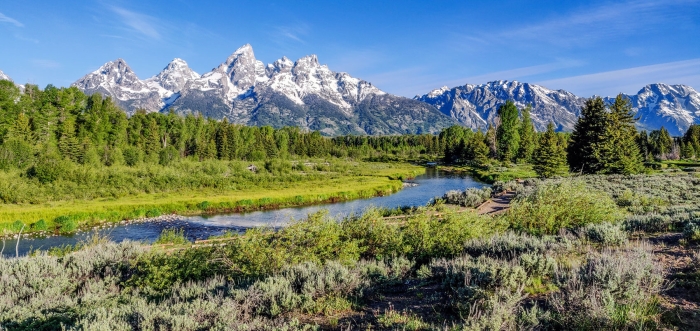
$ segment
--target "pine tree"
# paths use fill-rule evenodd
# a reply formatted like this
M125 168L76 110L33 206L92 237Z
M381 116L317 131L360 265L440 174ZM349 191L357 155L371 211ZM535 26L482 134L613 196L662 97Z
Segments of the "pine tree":
M58 143L58 148L61 154L65 157L75 162L80 161L81 154L79 141L76 135L75 130L75 120L71 117L67 117L60 125L59 129L60 133L60 137Z
M542 135L533 157L534 171L541 177L546 178L566 173L566 152L557 135L554 130L554 125L550 122L547 127L547 129Z
M642 160L635 139L637 132L635 126L635 120L631 112L632 108L630 101L619 94L610 107L610 111L608 115L605 130L599 142L593 145L593 153L597 160L600 167L600 171L604 173L625 174L633 174L641 172L643 168Z
M526 108L522 110L522 122L520 126L520 144L517 157L519 161L527 163L531 162L534 151L536 144L535 140L536 138L536 132L533 125L530 114L531 110L531 105L528 104Z
M660 159L666 159L668 154L670 153L673 148L673 140L670 135L668 131L663 127L658 130L653 130L649 135L649 139L650 151L652 155Z
M514 103L509 100L497 110L500 118L500 125L497 130L496 134L497 146L497 151L499 159L505 161L513 161L518 153L520 142L519 126L520 122L518 115L518 110Z
M599 164L593 152L593 146L599 143L605 131L607 116L604 100L598 96L587 100L581 111L581 117L579 117L572 133L570 139L567 149L567 159L569 166L571 172L595 173L600 170Z
M486 143L486 138L481 131L477 131L469 140L466 145L466 158L472 161L473 164L479 167L482 167L488 164L490 151L488 146Z

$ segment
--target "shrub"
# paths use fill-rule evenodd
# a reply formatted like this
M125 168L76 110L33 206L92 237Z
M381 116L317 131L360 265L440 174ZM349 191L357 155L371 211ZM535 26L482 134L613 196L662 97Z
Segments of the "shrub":
M179 152L171 145L159 151L159 164L164 166L168 166L172 164L179 156Z
M685 227L683 231L683 235L686 240L691 243L696 243L700 242L700 226L698 223L694 222L688 222Z
M459 205L465 207L469 207L473 208L478 206L487 200L491 197L492 192L491 188L486 187L481 189L474 188L470 188L465 191L459 191L455 190L449 191L441 198L446 202L444 203Z
M27 176L31 178L36 178L40 182L44 184L53 182L59 179L61 175L67 172L69 168L68 163L63 161L57 156L44 156L36 161L34 165L27 170Z
M588 241L601 244L607 246L619 246L628 242L628 235L620 226L606 222L602 223L596 224L589 224L580 230L583 237Z
M132 167L137 165L142 159L143 158L141 150L137 147L129 146L124 149L122 153L123 155L124 161L126 165Z
M641 245L626 251L614 251L606 250L596 256L590 256L584 264L563 275L566 279L558 292L554 293L551 299L551 305L555 312L554 319L558 325L567 325L570 329L587 330L655 329L657 329L660 312L657 296L664 287L664 270L653 258L650 245Z
M179 245L190 244L190 242L185 236L183 229L163 229L159 237L155 240L154 244L175 244Z
M31 228L36 231L44 231L48 230L48 226L47 222L43 219L41 219L31 225Z
M532 193L519 197L512 202L512 206L506 217L514 229L534 234L556 234L561 229L582 227L590 223L613 222L619 219L623 216L610 196L603 192L589 188L581 181L564 181L557 183L547 183L537 187Z
M153 218L162 215L162 213L159 209L155 208L154 208L146 211L145 216L149 218Z
M77 228L77 224L74 219L71 218L67 216L60 216L55 219L54 218L54 223L58 226L61 233L70 233L76 230Z

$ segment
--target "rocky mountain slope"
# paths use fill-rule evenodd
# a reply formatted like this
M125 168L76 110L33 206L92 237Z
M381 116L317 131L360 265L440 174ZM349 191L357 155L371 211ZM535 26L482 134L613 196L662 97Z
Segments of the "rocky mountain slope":
M492 122L497 115L497 108L507 100L513 100L519 108L523 108L528 104L532 105L532 118L537 130L545 130L548 122L553 121L559 130L568 131L572 130L585 99L563 90L550 90L542 86L514 81L495 81L480 85L466 85L452 88L442 87L422 96L416 96L414 99L436 106L443 113L474 129L484 129Z
M73 84L88 94L97 93L111 96L130 113L140 108L150 111L174 111L181 114L198 113L218 119L226 118L231 122L251 125L294 126L320 131L327 135L358 134L434 133L457 122L441 113L434 107L422 102L385 93L368 82L352 77L346 73L332 71L325 65L321 65L315 55L307 56L293 62L285 57L267 65L257 60L250 45L244 45L213 70L200 76L189 68L183 60L175 59L159 75L141 81L122 58L108 63Z
M700 93L691 87L684 85L650 84L641 89L637 94L628 96L636 112L636 116L638 119L637 126L641 129L650 130L654 130L663 126L668 130L671 135L678 136L682 135L688 128L692 124L700 124ZM612 101L610 97L607 101Z
M451 88L444 87L414 98L435 106L442 112L473 128L486 128L496 117L498 107L507 100L513 100L519 108L532 104L532 117L537 130L544 130L548 122L552 121L560 131L571 131L586 99L563 90L552 90L542 86L514 81L495 81L480 85L467 85ZM654 130L664 126L673 135L682 135L691 124L700 124L700 94L691 87L683 85L650 84L644 87L636 95L625 95L631 102L638 119L638 128L648 130ZM615 97L605 97L606 102L612 102Z

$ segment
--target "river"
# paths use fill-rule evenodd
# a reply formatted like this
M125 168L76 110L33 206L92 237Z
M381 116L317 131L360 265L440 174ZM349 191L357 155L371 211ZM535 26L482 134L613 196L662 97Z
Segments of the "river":
M395 208L405 206L423 206L430 202L434 197L441 196L449 190L462 190L474 187L482 187L486 185L471 178L428 168L425 174L417 177L412 181L418 185L407 187L392 195L329 204L244 213L186 217L177 217L170 221L156 221L140 223L124 224L62 236L21 238L18 251L20 255L26 255L29 251L38 249L46 250L52 247L75 244L96 233L107 237L116 242L127 240L153 242L164 229L181 228L189 240L203 239L229 231L243 231L248 228L259 226L279 227L294 219L304 219L307 215L324 209L328 210L329 215L340 219L351 214L359 214L370 207ZM2 256L9 257L16 255L16 239L8 239Z

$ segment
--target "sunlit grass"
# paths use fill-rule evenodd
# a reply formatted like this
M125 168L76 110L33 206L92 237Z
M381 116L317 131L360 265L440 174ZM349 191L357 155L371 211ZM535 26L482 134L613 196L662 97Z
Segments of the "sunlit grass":
M117 198L100 198L89 200L75 200L55 201L38 204L0 204L0 228L10 228L17 219L29 226L41 219L45 219L51 229L55 226L53 220L60 216L67 216L78 222L81 226L175 213L185 215L225 212L237 212L305 205L365 198L393 193L401 189L402 183L398 179L413 177L423 172L424 168L403 164L373 163L363 163L355 165L349 165L347 170L341 173L335 172L328 172L323 179L311 179L307 181L283 182L274 187L251 187L229 191L213 189L189 190L148 194L144 193Z

